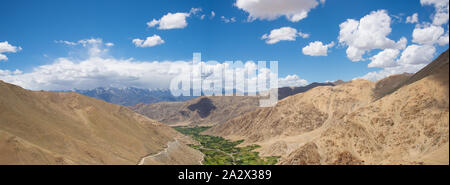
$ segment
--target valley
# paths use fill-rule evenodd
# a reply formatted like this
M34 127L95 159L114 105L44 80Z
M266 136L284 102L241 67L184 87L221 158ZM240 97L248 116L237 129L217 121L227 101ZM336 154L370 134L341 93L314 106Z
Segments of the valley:
M189 146L200 151L205 154L203 162L204 165L271 165L276 164L279 158L278 156L259 157L259 152L255 152L254 150L261 147L258 145L250 145L242 147L237 146L243 142L243 140L233 141L228 140L221 137L205 135L203 135L200 133L210 128L211 127L174 127L174 129L185 135L190 136L194 139L199 142L199 145L190 144Z

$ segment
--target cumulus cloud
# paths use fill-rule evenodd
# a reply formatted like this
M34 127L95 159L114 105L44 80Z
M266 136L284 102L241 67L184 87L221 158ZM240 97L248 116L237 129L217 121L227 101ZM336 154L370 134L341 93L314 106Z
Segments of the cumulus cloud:
M410 23L412 24L417 23L419 22L418 17L418 13L414 13L413 15L407 17L406 19L406 23Z
M400 53L400 50L396 49L386 49L380 52L376 55L372 57L371 58L371 63L368 64L368 67L376 67L380 68L393 67L397 65L397 64L396 60Z
M401 64L426 64L430 63L433 59L436 50L434 46L426 45L409 45L403 52L398 62Z
M284 78L279 78L279 83L278 81L279 87L295 87L304 86L308 84L308 82L306 80L302 79L296 75L289 75Z
M404 41L400 40L401 41L396 42L386 37L391 33L391 18L385 10L377 10L379 11L374 11L359 20L350 19L340 24L339 43L343 44L344 46L348 46L346 52L349 59L355 62L364 60L363 55L367 52L374 49L391 49L398 48L402 47Z
M273 44L277 43L281 41L295 41L297 37L308 38L310 34L306 34L298 31L294 28L290 27L283 27L281 28L272 30L270 33L271 34L265 34L260 38L267 41L265 42L268 44Z
M137 38L132 40L136 47L142 47L140 48L149 47L153 47L165 43L165 41L159 36L155 34L155 35L148 37L144 40L140 39Z
M440 26L430 25L417 25L413 32L413 39L412 41L419 44L426 44L431 45L437 43L440 38L444 33L444 29Z
M328 50L330 48L334 46L334 42L329 43L331 44L324 45L322 42L318 41L314 41L316 42L312 42L307 46L302 49L303 54L311 56L327 56Z
M6 70L0 70L0 79L6 82L18 85L25 88L35 90L57 90L84 89L92 89L98 87L127 87L150 88L169 88L172 79L177 76L190 75L190 68L193 65L191 61L140 61L133 59L117 59L108 55L105 50L106 46L101 39L88 39L80 43L87 43L85 46L88 51L93 48L104 53L97 55L88 55L89 57L85 59L79 59L68 57L58 58L50 64L38 66L28 72L23 72L19 70L12 71ZM221 68L227 74L233 74L232 69L236 69L236 74L242 74L249 70L254 70L259 67L254 63L246 63L240 66L234 67L226 63L209 63L201 62L195 65L201 65L204 70L201 76L207 78L214 75L210 74L211 69ZM306 84L306 81L294 75L283 78L279 78L280 86L294 86ZM256 84L256 78L247 76L243 76L236 79L238 81L248 80L250 84ZM266 68L261 71L267 71L271 76L275 75ZM244 89L237 89L243 92ZM76 44L82 46L82 44Z
M433 19L433 24L435 25L439 25L448 24L449 18L449 0L420 0L421 5L426 5L433 6L435 7L435 11Z
M446 34L442 36L438 39L438 44L441 46L448 45L449 43L449 30L447 30Z
M186 19L186 18L190 16L190 14L188 13L167 13L169 14L163 16L160 20L153 19L152 21L147 23L148 26L150 27L154 27L157 25L159 25L158 29L164 30L175 29L179 29L184 28L188 25Z
M7 61L8 59L8 57L3 53L15 53L23 49L20 47L14 46L8 43L8 41L3 41L5 42L0 42L0 61L5 60L3 61Z
M420 64L416 65L404 65L386 68L383 69L383 70L371 72L361 77L357 77L360 78L372 81L377 81L389 76L396 74L409 73L415 73L420 70L427 65L425 64Z
M235 6L244 11L249 12L249 20L252 21L257 19L264 20L273 20L278 18L284 15L290 22L297 22L307 17L309 11L319 5L319 2L316 0L255 0L236 0ZM323 3L326 1L319 1Z
M407 47L401 54L400 58L394 62L394 58L395 60L399 54L399 51L395 49L387 49L381 52L377 55L372 58L372 62L368 67L382 67L383 69L379 71L371 72L360 78L375 81L377 81L391 75L405 73L415 73L424 67L432 61L436 51L435 47L428 45L414 45L414 44Z
M216 15L217 14L213 11L211 11L211 13L210 18L213 19Z
M449 0L421 0L420 2L422 6L430 5L435 7L435 11L432 17L433 20L431 24L426 22L419 24L417 24L412 34L412 42L414 43L403 49L406 45L406 41L401 44L397 41L397 45L403 45L403 47L391 48L386 48L371 58L371 62L368 67L376 67L383 68L382 70L369 73L362 77L363 78L375 81L391 75L407 72L408 73L415 73L431 62L435 56L436 50L435 45L439 44L441 46L448 45L448 30L444 33L443 25L446 24L448 28L449 4ZM417 12L407 18L407 23L419 23Z
M187 13L169 13L165 15L161 18L159 20L155 19L149 22L147 22L147 26L150 27L154 27L158 25L158 29L163 30L176 29L180 29L185 28L188 24L186 20L186 18L192 16L190 15L195 15L199 12L203 11L202 10L201 8L193 8Z

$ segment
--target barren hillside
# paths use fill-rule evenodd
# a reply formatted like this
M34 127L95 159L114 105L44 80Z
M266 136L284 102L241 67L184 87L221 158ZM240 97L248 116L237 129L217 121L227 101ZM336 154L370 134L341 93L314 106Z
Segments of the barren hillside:
M149 105L141 104L131 107L134 111L147 116L152 119L156 120L169 125L212 125L225 122L230 119L238 116L244 113L257 109L259 105L259 101L257 97L241 96L225 96L221 97L202 97L184 102L163 102Z
M260 109L247 113L224 124L217 125L204 133L221 136L231 139L246 139L245 144L258 144L262 146L260 151L262 155L282 155L281 164L449 164L448 146L449 134L449 97L448 50L428 66L411 77L397 79L402 82L395 81L396 77L391 77L376 83L363 80L356 80L333 87L319 87L302 94L298 94L282 100L276 107ZM379 91L384 96L376 96ZM380 89L380 83L385 86Z
M165 149L169 143L183 136L174 130L164 125L132 111L127 108L84 96L74 93L62 93L29 91L17 86L0 81L0 164L137 164L142 157L157 153ZM187 157L191 153L185 153Z

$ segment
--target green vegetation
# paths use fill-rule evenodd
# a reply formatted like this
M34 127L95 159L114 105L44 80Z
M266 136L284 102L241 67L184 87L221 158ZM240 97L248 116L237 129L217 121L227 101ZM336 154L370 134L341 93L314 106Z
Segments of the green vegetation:
M276 164L279 158L278 156L264 157L259 157L259 153L252 151L261 147L257 145L251 145L243 147L236 147L240 144L245 140L234 141L230 141L220 137L205 135L201 135L200 133L210 128L211 127L173 127L178 131L183 134L190 136L194 139L198 141L201 145L190 145L190 147L198 150L205 154L203 164L208 165L269 165Z

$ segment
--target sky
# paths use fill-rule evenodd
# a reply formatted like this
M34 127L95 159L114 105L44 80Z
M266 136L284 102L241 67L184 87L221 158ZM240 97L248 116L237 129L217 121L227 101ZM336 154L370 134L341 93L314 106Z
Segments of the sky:
M279 86L303 86L309 83L342 80L346 81L358 78L376 81L393 74L417 72L440 54L448 49L449 35L448 15L449 11L449 0L443 0L239 0L127 0L0 0L0 79L33 90L50 90L87 89L109 86L151 88L167 88L176 71L184 70L195 52L201 52L203 62L213 60L224 66L224 61L278 61ZM251 68L255 65L245 65L244 68Z

